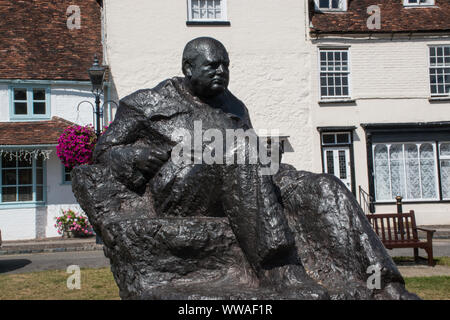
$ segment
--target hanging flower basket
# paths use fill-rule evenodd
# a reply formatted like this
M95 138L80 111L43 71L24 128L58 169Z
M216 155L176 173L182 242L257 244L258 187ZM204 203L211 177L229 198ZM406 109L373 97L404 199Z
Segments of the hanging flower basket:
M93 235L93 230L87 218L87 217L72 210L62 210L62 215L56 218L56 222L54 226L57 228L57 232L65 238L82 237L87 237Z
M91 164L93 152L97 139L96 135L92 126L89 125L85 126L73 125L66 128L58 140L58 144L56 148L58 158L59 158L65 167L70 168L84 164Z

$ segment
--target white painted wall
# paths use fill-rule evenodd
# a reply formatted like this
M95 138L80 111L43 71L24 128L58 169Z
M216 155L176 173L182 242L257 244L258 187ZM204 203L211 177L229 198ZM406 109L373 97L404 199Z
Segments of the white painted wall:
M62 184L62 165L56 154L56 148L52 148L52 152L49 159L46 163L47 169L46 173L47 185L47 201L46 206L31 208L24 208L0 205L0 225L3 240L18 240L58 236L55 226L55 217L59 215L62 209L68 209L81 210L75 199L71 190L71 185ZM92 124L92 107L87 103L83 103L77 112L77 105L82 101L87 100L94 103L90 85L68 84L54 84L50 86L51 88L51 116L57 116L82 125ZM0 84L0 121L9 121L9 96L7 84Z
M450 44L450 38L418 38L414 37L410 39L354 39L345 39L330 38L312 42L316 45L311 56L311 65L316 67L312 69L312 118L314 128L321 126L357 126L354 138L356 189L360 185L368 192L368 186L367 158L365 133L360 124L365 123L427 122L442 121L450 121L450 101L438 103L428 101L430 95L428 61L428 45L437 44ZM350 106L341 104L319 105L320 94L319 89L318 50L317 46L338 46L343 44L350 45L351 90L353 99L356 99L356 105ZM417 223L426 225L441 224L450 224L450 203L431 203L429 204L404 204L404 210L416 210ZM314 162L313 171L321 172L320 136L317 130L313 130L314 136L313 158L318 160ZM396 207L391 205L377 205L377 213L388 212L396 212Z
M305 28L305 1L293 0L276 1L270 0L228 0L227 4L228 16L231 26L187 26L187 1L181 0L151 1L145 0L105 0L104 5L107 61L120 99L138 89L155 87L162 80L175 76L182 76L181 67L181 60L183 48L188 41L200 36L211 36L222 42L229 52L231 61L230 72L230 89L249 109L254 127L262 129L279 129L282 135L288 135L295 152L285 154L284 160L300 169L309 170L313 167L310 110L310 78L311 44L306 41Z

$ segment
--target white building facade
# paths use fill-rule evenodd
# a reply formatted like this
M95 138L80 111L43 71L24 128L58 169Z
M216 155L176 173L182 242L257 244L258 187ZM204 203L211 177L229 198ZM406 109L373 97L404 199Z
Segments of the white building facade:
M313 69L311 73L313 86L312 117L315 128L313 154L315 160L313 171L333 173L346 183L358 198L367 192L372 200L373 211L380 213L396 212L396 196L402 196L403 210L415 210L417 224L428 225L450 224L450 164L448 160L450 145L450 19L441 19L450 16L450 7L448 1L431 1L420 5L401 1L372 1L366 0L335 8L315 8L311 22L311 41L314 46L311 62ZM366 11L377 15L381 22L378 28L373 23ZM432 17L441 23L431 24ZM375 9L367 10L371 5L378 5Z
M71 190L70 173L62 164L56 153L57 141L64 129L73 124L85 125L93 123L93 115L91 106L94 102L88 72L95 54L102 57L101 30L101 7L95 0L83 1L32 1L20 2L9 0L0 0L0 39L0 225L1 234L4 241L52 237L59 236L55 227L55 218L60 215L62 209L71 209L80 212L80 208ZM71 14L76 14L81 8L80 24L73 27L69 24ZM74 5L78 6L77 10L68 9Z

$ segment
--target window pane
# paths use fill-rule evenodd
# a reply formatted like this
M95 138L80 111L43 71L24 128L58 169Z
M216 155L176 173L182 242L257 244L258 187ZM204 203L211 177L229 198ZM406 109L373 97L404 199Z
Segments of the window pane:
M337 143L350 143L349 134L347 133L343 134L337 134Z
M390 190L390 182L389 173L388 160L387 147L384 145L376 145L374 150L375 168L374 167L375 174L376 196L376 200L386 200L391 199Z
M43 184L43 169L36 169L36 184Z
M331 0L320 0L319 3L319 7L322 8L329 8L329 1Z
M33 100L45 100L45 89L33 89Z
M416 144L405 144L406 178L407 190L406 199L420 199L421 197L419 167L418 148Z
M2 168L12 168L16 167L16 159L15 157L11 157L8 155L3 155L2 158Z
M395 198L397 196L401 196L406 199L405 188L405 172L402 145L395 144L397 145L391 145L389 153L390 157L391 179L391 188L392 186L391 194L391 198Z
M335 135L333 134L323 134L323 143L326 144L334 144L335 142Z
M33 113L36 114L46 114L46 111L45 102L34 102L33 105Z
M32 167L32 160L30 159L18 159L17 165L19 166L17 167Z
M17 184L16 179L16 170L14 169L10 170L3 170L2 175L2 184L5 185L15 185Z
M28 187L19 187L19 201L32 201L33 199L32 187L30 186Z
M347 177L347 167L345 151L341 150L338 152L339 160L339 169L340 179L346 179Z
M327 173L330 174L334 174L334 164L333 151L326 151L327 165Z
M440 167L441 176L442 194L444 199L450 199L450 160L441 160L440 163L441 169Z
M21 89L17 88L15 89L14 90L14 100L21 100L26 101L27 99L27 93L26 89Z
M450 156L450 143L441 143L440 146L440 156Z
M22 169L18 170L19 185L26 185L31 184L33 183L32 178L32 169Z
M420 148L421 181L422 189L422 198L437 198L436 181L436 173L435 168L434 153L433 148L431 144L422 144Z
M43 156L41 155L39 155L36 160L36 167L43 167Z
M27 103L23 102L15 102L14 105L14 114L19 115L26 115L27 113Z
M15 187L3 187L2 190L2 202L15 202L17 201L16 196L17 192L17 188Z
M41 186L37 186L36 189L36 201L41 201L45 200L43 198L43 187Z

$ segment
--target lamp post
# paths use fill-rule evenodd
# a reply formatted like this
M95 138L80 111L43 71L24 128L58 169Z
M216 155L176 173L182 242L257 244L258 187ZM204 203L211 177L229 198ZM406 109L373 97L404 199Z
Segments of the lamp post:
M95 55L93 64L88 71L90 79L92 86L92 92L95 97L95 111L94 111L96 123L96 134L98 138L101 133L102 129L101 124L103 116L103 107L100 107L100 98L103 93L103 86L105 75L106 68L100 65L98 60L97 55Z
M103 93L103 87L105 75L106 68L100 65L98 60L97 55L95 55L93 64L88 71L90 79L92 86L92 92L95 97L95 108L94 112L96 125L96 131L97 139L100 135L102 130L101 124L103 119L103 107L100 106L100 98ZM101 238L96 234L96 244L102 244Z

